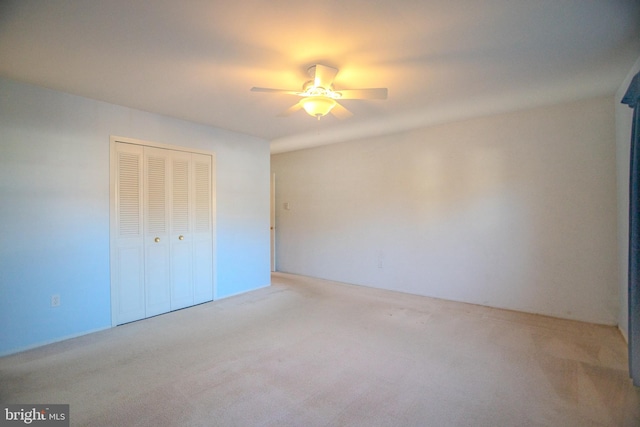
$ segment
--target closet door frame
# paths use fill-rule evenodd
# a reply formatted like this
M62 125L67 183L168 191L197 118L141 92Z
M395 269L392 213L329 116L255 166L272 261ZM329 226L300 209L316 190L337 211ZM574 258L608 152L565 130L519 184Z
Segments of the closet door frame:
M216 250L216 156L214 151L202 150L168 144L154 142L125 137L115 136L110 137L110 211L110 268L111 276L110 280L111 308L111 320L112 328L122 323L118 320L119 306L119 290L115 281L118 274L117 267L118 269L117 261L114 257L114 247L117 236L117 226L116 197L118 197L116 185L117 159L117 144L122 143L146 147L151 147L195 154L206 155L211 157L211 166L210 170L211 174L211 220L212 288L212 299L215 299L217 285L216 280L217 262Z

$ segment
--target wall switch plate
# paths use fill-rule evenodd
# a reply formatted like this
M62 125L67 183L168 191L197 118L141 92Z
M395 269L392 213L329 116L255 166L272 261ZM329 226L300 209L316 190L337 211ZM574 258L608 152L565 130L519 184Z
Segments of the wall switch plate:
M61 305L60 296L58 295L52 295L51 298L51 307L57 307Z

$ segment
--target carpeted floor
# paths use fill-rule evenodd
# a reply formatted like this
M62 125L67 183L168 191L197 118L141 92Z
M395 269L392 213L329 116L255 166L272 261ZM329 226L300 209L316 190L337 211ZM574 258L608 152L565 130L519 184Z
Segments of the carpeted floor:
M481 307L277 273L273 274L273 286L250 293L137 322L0 359L0 402L5 403L69 403L72 426L505 426L640 426L640 389L633 387L628 377L626 345L616 328Z

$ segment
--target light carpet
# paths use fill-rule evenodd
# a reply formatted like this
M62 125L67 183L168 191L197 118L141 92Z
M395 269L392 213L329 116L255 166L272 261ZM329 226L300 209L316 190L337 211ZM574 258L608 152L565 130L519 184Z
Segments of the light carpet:
M0 358L0 400L4 403L69 403L72 426L539 426L640 426L640 389L633 387L628 377L626 344L616 328L446 301L280 273L274 273L271 287Z

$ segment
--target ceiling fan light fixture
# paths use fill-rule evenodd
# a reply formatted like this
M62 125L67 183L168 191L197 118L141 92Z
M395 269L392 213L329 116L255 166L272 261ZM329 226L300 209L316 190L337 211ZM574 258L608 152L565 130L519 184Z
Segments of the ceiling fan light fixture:
M336 105L336 101L334 99L324 96L310 96L312 97L303 98L300 102L305 111L310 115L319 119L329 113L334 106Z
M342 89L334 92L333 80L338 72L337 68L317 64L310 67L308 71L312 79L305 82L302 87L302 91L256 87L251 88L252 92L280 93L298 96L301 100L280 115L287 116L303 109L311 116L319 119L331 112L338 119L350 118L353 114L337 101L344 100L387 99L388 88Z

